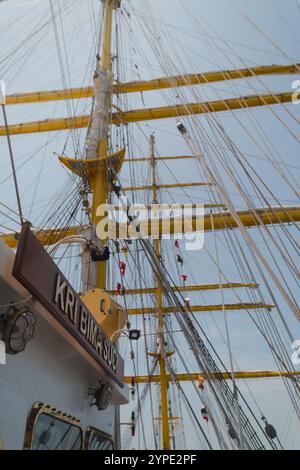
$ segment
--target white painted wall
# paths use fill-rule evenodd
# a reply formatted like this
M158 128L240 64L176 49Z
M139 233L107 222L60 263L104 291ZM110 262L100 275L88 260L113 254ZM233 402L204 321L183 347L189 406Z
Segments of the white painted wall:
M88 389L96 387L101 376L79 353L76 349L69 344L41 315L37 314L37 323L34 337L24 352L15 356L7 355L6 360L6 365L0 365L0 439L4 440L4 449L22 449L27 416L35 402L44 402L80 419L83 427L93 426L114 437L114 427L115 405L110 405L107 410L100 412L94 407L90 407L91 400L88 396ZM15 280L9 279L13 260L13 253L0 241L0 314L2 305L12 301L17 301L26 295L21 289L16 290ZM126 386L121 392L123 396L122 400L126 402L128 395L128 390ZM117 398L120 398L120 389L117 394Z

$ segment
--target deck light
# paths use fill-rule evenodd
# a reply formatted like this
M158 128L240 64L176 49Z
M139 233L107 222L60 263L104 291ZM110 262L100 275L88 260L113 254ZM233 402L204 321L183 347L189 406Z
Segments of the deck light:
M141 335L141 331L139 330L130 330L129 333L129 339L132 341L138 341L140 339Z
M93 397L93 402L92 400L91 406L96 406L99 411L102 411L106 409L109 405L111 401L112 397L112 389L111 385L107 384L103 384L99 381L100 385L97 389L90 389L89 391L89 395Z
M10 317L8 317L5 327L3 337L3 341L5 342L6 348L7 353L15 355L24 351L27 345L32 339L34 334L35 326L36 321L34 316L31 311L27 308L23 308L13 313Z

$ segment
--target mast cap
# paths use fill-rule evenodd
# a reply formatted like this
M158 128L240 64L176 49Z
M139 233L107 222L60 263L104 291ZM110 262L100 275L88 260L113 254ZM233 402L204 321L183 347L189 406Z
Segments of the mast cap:
M107 1L110 1L112 5L113 10L114 9L117 9L121 7L121 1L123 0L101 0L104 5Z

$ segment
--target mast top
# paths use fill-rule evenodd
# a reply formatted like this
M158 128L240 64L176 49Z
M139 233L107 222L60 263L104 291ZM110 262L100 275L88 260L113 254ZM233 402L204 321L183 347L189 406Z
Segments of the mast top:
M121 1L123 0L101 0L104 5L108 2L110 2L112 4L112 8L115 9L116 9L120 8L121 4Z

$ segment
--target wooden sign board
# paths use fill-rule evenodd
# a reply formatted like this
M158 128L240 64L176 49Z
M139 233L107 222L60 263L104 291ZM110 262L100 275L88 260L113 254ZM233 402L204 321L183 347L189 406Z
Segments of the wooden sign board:
M113 379L119 386L124 387L124 363L115 346L105 334L78 294L74 290L52 259L31 231L29 226L25 225L22 230L13 269L13 275L29 292L37 301L51 313L56 320L92 357Z

